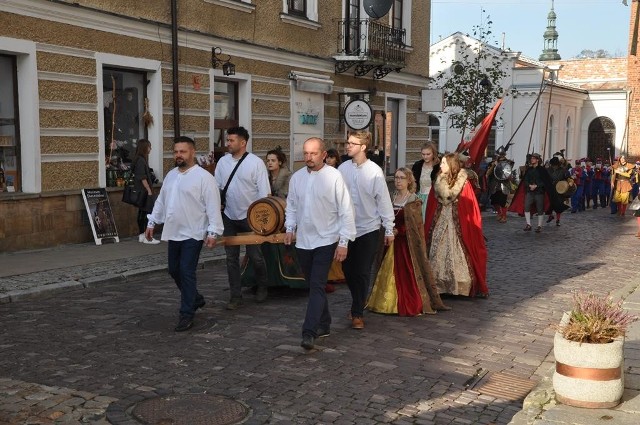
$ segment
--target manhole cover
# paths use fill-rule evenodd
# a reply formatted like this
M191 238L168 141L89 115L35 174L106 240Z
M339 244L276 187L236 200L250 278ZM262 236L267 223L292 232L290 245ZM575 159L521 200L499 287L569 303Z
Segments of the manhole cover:
M137 322L137 326L143 329L153 331L173 331L177 323L177 317L161 316L149 316L151 317L146 317ZM214 318L201 315L196 315L193 328L189 331L199 331L213 327L217 324Z
M249 408L242 403L223 396L204 394L188 394L186 395L179 395L160 397L145 400L137 404L133 409L131 413L134 418L143 424L156 425L229 425L241 423L251 412Z
M528 379L505 373L492 373L480 381L481 387L474 389L479 393L510 401L520 401L524 399L535 386L536 382Z

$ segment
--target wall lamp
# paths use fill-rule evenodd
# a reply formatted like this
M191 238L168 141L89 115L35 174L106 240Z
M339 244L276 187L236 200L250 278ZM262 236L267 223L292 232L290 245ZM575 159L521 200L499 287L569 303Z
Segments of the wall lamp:
M223 73L226 76L235 75L235 65L230 62L231 56L226 54L226 59L222 59L220 56L222 55L221 49L218 47L212 47L211 58L211 64L212 68L216 69L221 65Z

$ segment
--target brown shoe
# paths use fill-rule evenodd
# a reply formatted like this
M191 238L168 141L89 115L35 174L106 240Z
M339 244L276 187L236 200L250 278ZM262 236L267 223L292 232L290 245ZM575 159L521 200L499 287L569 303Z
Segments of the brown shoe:
M352 328L358 330L360 330L364 328L364 322L362 318L360 317L354 317L352 320Z

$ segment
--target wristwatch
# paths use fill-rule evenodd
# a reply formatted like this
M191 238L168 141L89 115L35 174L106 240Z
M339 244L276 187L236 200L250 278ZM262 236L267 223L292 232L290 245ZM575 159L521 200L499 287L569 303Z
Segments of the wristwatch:
M214 232L209 232L211 231L207 232L207 237L210 238L216 239L221 235L219 235Z

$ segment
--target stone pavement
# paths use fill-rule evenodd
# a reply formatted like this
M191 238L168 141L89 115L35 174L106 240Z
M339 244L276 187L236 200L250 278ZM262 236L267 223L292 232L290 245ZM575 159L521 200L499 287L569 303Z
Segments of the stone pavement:
M484 225L489 251L489 285L491 294L488 299L447 298L452 311L412 318L366 314L364 331L353 331L346 318L351 298L344 284L328 297L334 320L330 336L318 341L317 349L306 353L300 346L300 329L306 304L306 291L283 288L272 288L267 303L257 305L248 291L242 309L230 312L224 309L229 293L221 248L204 252L197 278L208 303L197 315L194 329L178 334L172 330L177 318L178 294L166 270L166 244L151 246L128 240L108 246L76 245L46 250L0 255L0 424L52 424L56 423L139 424L144 403L166 404L214 394L248 407L246 423L317 424L559 424L636 424L640 389L640 324L633 325L626 344L626 390L623 404L616 409L590 410L554 405L547 381L552 367L553 328L571 302L571 291L582 288L625 297L627 309L640 310L638 247L634 218L620 219L600 210L564 215L562 227L546 226L541 234L522 231L524 219L511 216L505 225L486 213ZM212 418L195 420L198 404L186 402L152 423L220 424L228 410L208 411ZM517 390L499 392L489 384L493 381L521 384ZM536 385L523 409L523 395Z

